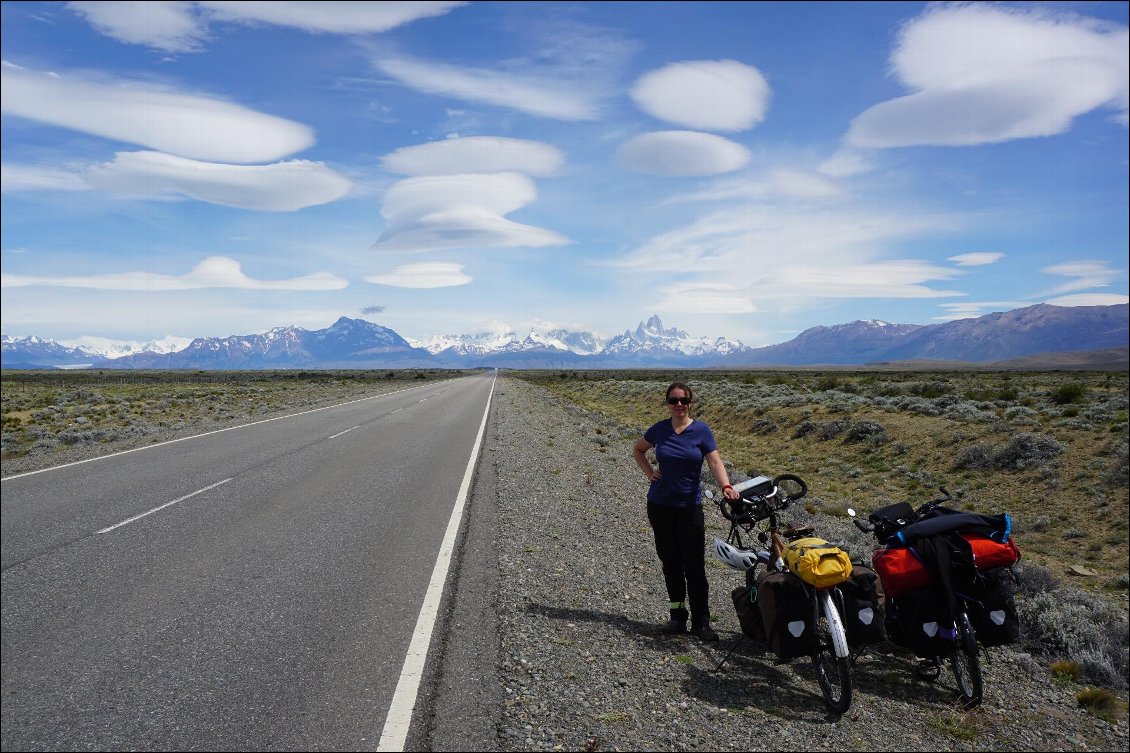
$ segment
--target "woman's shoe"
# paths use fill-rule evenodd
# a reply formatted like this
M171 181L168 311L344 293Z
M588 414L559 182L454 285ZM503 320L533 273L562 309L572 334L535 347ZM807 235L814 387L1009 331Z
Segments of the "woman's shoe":
M691 634L703 641L712 642L719 641L719 635L713 629L708 618L703 620L695 620L691 630Z
M670 620L659 628L661 634L669 635L684 634L687 630L687 623L689 615L686 609L679 608L670 611Z

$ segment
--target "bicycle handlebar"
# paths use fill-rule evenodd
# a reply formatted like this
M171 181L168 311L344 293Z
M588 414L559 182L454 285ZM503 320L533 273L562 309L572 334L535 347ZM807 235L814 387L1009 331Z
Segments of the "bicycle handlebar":
M716 501L723 517L732 522L756 522L768 518L772 513L786 509L791 503L807 495L807 485L800 477L790 474L782 474L773 479L771 491L764 494L751 494L732 501L725 498ZM792 495L783 493L783 482L791 482L799 486L799 493ZM740 505L744 512L740 513L735 509Z

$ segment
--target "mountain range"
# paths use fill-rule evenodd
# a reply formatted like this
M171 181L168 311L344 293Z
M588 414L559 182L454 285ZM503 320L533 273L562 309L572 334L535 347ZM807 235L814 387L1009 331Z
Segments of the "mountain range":
M1129 344L1128 305L1069 307L1039 305L933 325L895 324L872 320L809 328L788 342L756 348L725 338L695 338L676 328L665 328L658 315L608 340L592 333L557 329L520 335L510 332L481 335L439 335L411 342L390 329L365 320L342 317L329 327L313 331L292 326L275 328L265 333L215 338L195 338L187 347L169 352L149 351L120 355L80 347L72 348L36 337L2 337L2 368L243 369L328 368L552 368L709 367L851 365L913 361L990 363L999 361L1038 362L1051 354L1114 349L1114 365L1126 362L1125 350ZM1065 363L1063 356L1049 360Z

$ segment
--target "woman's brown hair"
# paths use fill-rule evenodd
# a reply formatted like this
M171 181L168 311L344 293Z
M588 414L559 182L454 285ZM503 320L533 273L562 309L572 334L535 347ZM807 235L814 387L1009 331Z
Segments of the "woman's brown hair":
M693 393L690 387L683 383L679 382L673 382L667 389L665 397L669 397L673 389L680 389L684 391L686 396L693 404Z

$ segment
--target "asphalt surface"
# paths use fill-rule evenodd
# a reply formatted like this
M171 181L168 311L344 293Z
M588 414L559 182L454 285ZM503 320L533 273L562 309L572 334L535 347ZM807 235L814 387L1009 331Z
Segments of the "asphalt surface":
M2 493L2 747L6 750L362 750L376 747L427 585L492 387L492 376L484 375L430 385L65 468L3 480ZM428 745L434 729L444 730L442 693L425 690L408 746ZM483 672L477 652L443 659L467 682L465 670ZM490 582L475 578L464 582L464 598L477 599ZM436 665L424 677L441 692L443 667ZM448 633L438 630L432 646L446 644Z

